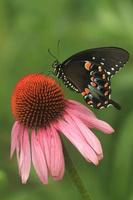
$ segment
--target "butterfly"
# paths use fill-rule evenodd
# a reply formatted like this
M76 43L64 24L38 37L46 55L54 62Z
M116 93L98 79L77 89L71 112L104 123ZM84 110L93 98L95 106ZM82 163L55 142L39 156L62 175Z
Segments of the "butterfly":
M77 53L73 55L61 63L57 60L53 63L54 73L57 77L63 81L65 85L78 93L82 93L81 94L86 102L88 104L92 107L99 109L108 107L109 105L113 105L115 108L120 109L120 105L111 99L111 77L123 67L128 60L129 58L129 53L125 50L121 48L115 47L102 47L98 48L88 49Z

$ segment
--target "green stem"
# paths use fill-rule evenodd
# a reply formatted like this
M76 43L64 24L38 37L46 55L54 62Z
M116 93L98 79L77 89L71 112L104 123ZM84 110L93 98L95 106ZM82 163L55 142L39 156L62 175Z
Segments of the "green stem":
M73 163L69 155L65 146L64 144L63 146L64 153L65 159L66 168L68 172L68 173L71 178L73 182L77 188L81 195L83 200L91 200L90 196L83 183Z

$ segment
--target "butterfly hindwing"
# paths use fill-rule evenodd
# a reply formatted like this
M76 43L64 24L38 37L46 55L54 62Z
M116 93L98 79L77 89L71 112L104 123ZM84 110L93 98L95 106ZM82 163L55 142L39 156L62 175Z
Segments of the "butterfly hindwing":
M90 77L90 81L89 81L87 86L82 93L83 97L86 102L86 103L95 108L99 109L104 107L108 107L107 106L112 103L110 103L111 93L110 84L110 79L106 73L102 66L93 65L91 70Z

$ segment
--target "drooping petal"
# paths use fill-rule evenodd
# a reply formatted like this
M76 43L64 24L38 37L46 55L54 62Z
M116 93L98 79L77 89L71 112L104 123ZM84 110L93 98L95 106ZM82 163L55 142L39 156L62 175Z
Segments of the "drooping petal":
M62 120L63 121L60 121L57 125L57 129L65 135L69 140L79 151L85 158L86 160L95 164L96 165L98 164L99 160L99 158L95 152L90 146L84 138L81 133L78 127L73 123L66 122Z
M56 180L61 180L64 174L64 159L62 147L61 140L58 133L57 133L56 129L55 129L51 126L52 127L47 127L47 130L46 128L45 133L43 129L38 133L42 135L41 139L43 143L43 150L45 153L47 163L49 170L50 175Z
M11 134L11 144L10 153L10 157L11 159L13 155L17 145L18 140L18 136L20 129L20 125L18 121L16 121L13 126Z
M31 139L32 153L32 157L33 165L35 169L38 176L43 184L47 184L48 182L48 172L46 163L45 156L43 152L40 144L35 132L35 130L32 131Z
M51 126L49 130L49 134L51 134L50 141L50 151L51 149L50 158L50 171L52 176L55 180L59 180L62 179L62 178L64 174L64 157L62 147L61 140L58 133L57 133L56 129Z
M101 159L103 157L103 153L101 144L97 137L93 134L93 132L81 121L83 120L79 120L81 119L77 117L72 113L70 112L69 114L65 116L65 120L66 118L68 122L69 120L69 123L75 123L79 129L84 138L94 151L95 151L98 156L99 154Z
M95 128L102 131L107 134L110 134L114 132L114 129L107 123L101 120L98 120L98 118L95 122Z
M87 115L87 114L85 111L84 113L82 107L84 107L86 107L82 105L82 106L79 103L79 107L76 109L67 109L68 113L72 113L79 118L83 120L85 120L83 121L87 124L89 128L95 128L104 132L105 133L110 134L114 132L114 129L107 123L101 120L97 119L95 115ZM89 110L88 108L87 110Z
M21 128L20 137L20 148L18 149L20 152L20 157L19 155L19 151L18 153L19 171L22 181L22 183L26 183L28 179L30 171L31 163L31 157L30 148L29 135L28 130L27 128L23 128L22 130Z
M50 137L49 139L50 135L49 133L48 135L48 131L45 130L47 129L41 128L38 130L37 136L40 143L41 147L46 159L47 167L48 165L48 171L50 167Z
M18 168L19 168L20 154L20 138L19 138L16 145L16 154L17 158Z
M83 119L84 117L84 122L89 126L87 127L95 128L107 134L112 134L114 131L114 129L107 123L103 121L96 118L86 118L82 115L79 116Z

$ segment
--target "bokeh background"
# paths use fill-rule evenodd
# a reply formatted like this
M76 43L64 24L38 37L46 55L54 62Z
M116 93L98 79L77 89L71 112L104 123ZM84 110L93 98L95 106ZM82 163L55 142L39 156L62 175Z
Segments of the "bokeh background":
M10 134L12 125L14 120L11 113L10 102L12 91L17 81L23 76L29 73L38 72L43 72L47 74L51 67L53 59L48 53L48 47L57 56L57 41L61 40L59 59L62 61L74 53L89 48L104 46L118 46L127 49L130 53L130 58L129 62L112 80L112 89L113 87L112 97L121 104L122 110L118 111L111 107L105 110L98 111L94 110L98 117L108 122L114 127L115 131L113 135L108 136L95 130L103 145L104 153L104 157L99 166L96 167L86 162L71 144L67 143L67 148L79 174L91 196L92 200L133 200L133 104L133 34L133 0L103 0L99 1L91 0L34 0L30 1L24 0L0 0L0 199L7 200L40 200L44 199L53 200L70 200L74 199L81 200L80 195L66 171L63 181L55 182L50 178L49 185L45 186L40 183L33 169L30 175L30 179L26 185L22 185L18 174L16 158L11 161L9 157L10 141ZM78 100L84 104L81 95L76 94L66 88L62 85L67 98Z

